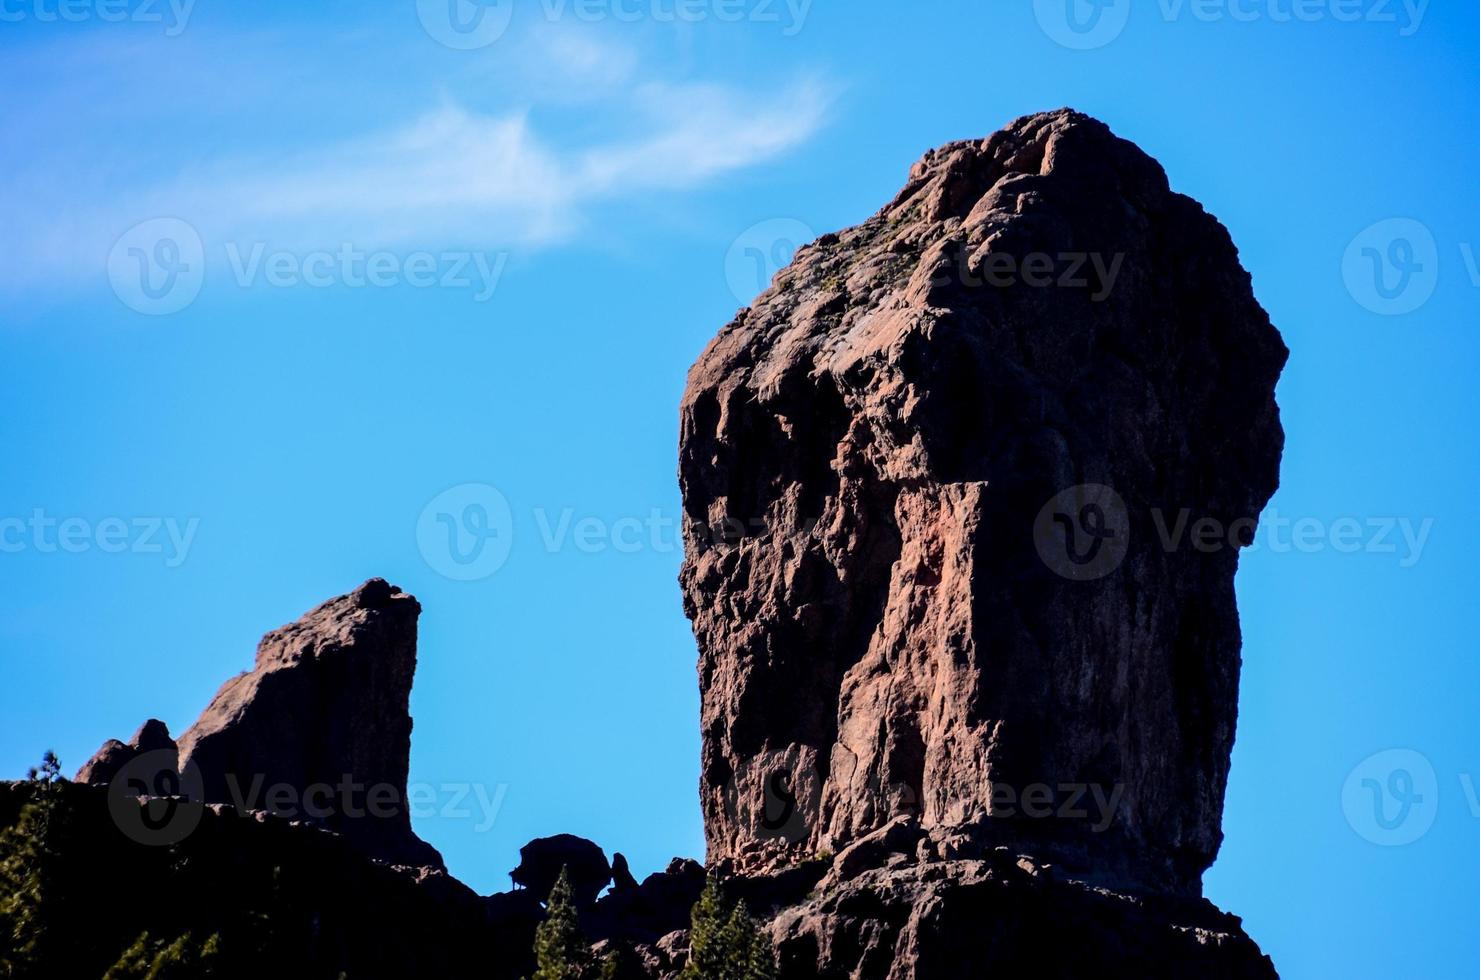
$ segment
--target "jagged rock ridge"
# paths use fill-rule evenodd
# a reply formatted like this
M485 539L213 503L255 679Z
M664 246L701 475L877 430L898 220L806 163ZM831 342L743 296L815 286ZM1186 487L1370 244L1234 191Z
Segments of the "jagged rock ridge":
M411 830L406 796L412 723L408 704L416 663L417 622L421 608L416 599L381 579L371 579L354 591L324 603L295 622L267 634L259 643L253 669L228 680L177 744L182 790L207 802L231 804L242 810L263 810L312 821L341 834L369 856L393 863L442 868L442 857ZM78 774L78 781L106 783L130 753L111 740Z

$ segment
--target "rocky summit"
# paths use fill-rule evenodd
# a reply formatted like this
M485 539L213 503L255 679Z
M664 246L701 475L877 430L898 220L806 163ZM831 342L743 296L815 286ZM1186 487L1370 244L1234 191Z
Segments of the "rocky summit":
M228 680L178 742L179 790L200 800L317 822L343 835L369 856L393 863L442 868L441 856L411 831L406 795L412 724L408 703L416 664L416 629L421 608L416 599L381 579L372 579L351 593L326 602L293 623L268 633L258 645L253 669ZM78 774L78 781L106 783L119 766L112 760L138 754L110 740ZM157 764L144 776L145 793L160 792ZM161 722L150 722L135 738L136 744L153 725L169 740ZM169 741L166 752L173 763L177 745Z
M682 404L680 472L685 514L684 600L699 644L703 748L701 796L710 857L758 874L841 849L904 816L971 849L1022 847L1086 878L1120 888L1195 896L1216 853L1237 708L1240 638L1233 586L1239 551L1276 486L1283 438L1273 391L1288 351L1257 301L1228 232L1193 200L1171 191L1161 166L1096 120L1067 110L1023 118L987 139L949 144L924 156L894 200L863 224L804 246L766 291L719 333L692 368ZM1173 536L1189 522L1230 532L1207 548Z
M1283 437L1273 393L1287 350L1257 301L1227 231L1193 200L1172 192L1158 163L1094 119L1066 110L1023 118L994 135L926 153L894 200L862 224L808 244L699 356L682 401L679 473L684 505L683 603L698 642L706 864L682 858L638 883L621 855L563 833L529 842L506 892L481 898L445 874L439 854L413 834L405 808L418 602L377 578L263 638L252 670L228 681L177 744L151 720L129 743L109 741L70 785L42 779L0 786L0 843L23 850L44 826L54 875L102 883L49 911L54 975L100 975L154 941L222 958L245 976L284 967L301 976L530 976L547 894L571 896L542 945L582 933L581 977L707 978L721 936L744 944L748 974L802 980L960 980L991 975L1270 978L1276 971L1234 917L1201 898L1201 875L1216 856L1236 715L1241 644L1233 584L1239 553L1277 482ZM761 925L734 913L720 930L713 916L740 900Z

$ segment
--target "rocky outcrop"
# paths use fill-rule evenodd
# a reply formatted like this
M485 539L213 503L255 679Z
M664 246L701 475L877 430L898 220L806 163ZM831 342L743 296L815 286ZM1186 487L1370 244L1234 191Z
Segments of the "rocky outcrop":
M612 879L612 869L602 849L592 841L569 833L533 840L520 849L521 863L510 872L511 879L517 886L527 889L542 902L549 894L563 870L571 888L573 903L579 908L589 907Z
M703 745L701 795L710 858L759 874L847 846L905 815L930 832L956 831L979 854L1007 845L1122 889L1194 895L1217 850L1237 702L1240 638L1232 585L1239 552L1276 485L1283 437L1273 393L1286 353L1224 228L1194 201L1171 191L1160 165L1097 121L1067 110L1023 118L990 138L950 144L923 157L894 201L865 223L804 246L755 303L721 331L692 368L682 404L680 462L686 558L680 579L700 650Z
M371 579L353 592L324 603L295 622L267 634L259 643L253 669L225 683L199 718L179 739L180 764L198 768L204 799L316 821L341 834L371 856L394 863L443 867L440 855L411 831L406 794L412 724L408 704L416 663L417 622L421 608L416 599L381 579Z
M178 770L178 749L165 723L156 719L148 719L135 733L127 744L111 738L107 740L87 763L79 769L73 781L97 785L110 784L127 767L136 779L135 790L148 793L169 792L174 780L168 778ZM147 757L142 766L136 764L141 757ZM166 778L167 784L161 785L161 776Z
M197 721L178 740L179 779L149 778L150 795L186 795L200 800L312 822L340 834L369 856L392 863L443 868L441 856L411 831L407 795L411 728L409 700L416 663L417 622L421 607L416 599L381 579L372 579L347 595L330 600L291 624L267 634L258 645L254 668L225 682ZM162 723L150 721L128 746L110 740L78 774L79 782L105 783L143 751L168 748L168 766L174 766L176 747ZM163 763L165 752L149 757Z
M782 980L955 980L968 977L1027 976L1076 980L1087 977L1181 980L1188 978L1277 978L1271 962L1243 932L1240 922L1201 899L1129 896L1057 878L1054 869L1004 847L982 860L917 862L908 856L889 866L869 868L846 880L830 882L816 897L782 912L773 924Z
M662 938L686 929L689 924L690 910L702 891L706 878L705 867L690 859L674 858L663 872L651 874L633 888L612 889L584 916L583 924L589 937L601 941L613 940L655 947Z
M612 873L612 890L614 894L622 895L637 891L639 887L637 882L631 873L627 859L621 852L615 852L611 863Z
M188 820L191 829L166 848L129 832L140 827L120 820L113 788L61 783L50 790L55 820L47 831L50 883L41 905L49 937L42 969L15 974L50 978L101 977L144 935L162 948L186 936L196 946L214 937L221 961L209 976L239 977L290 976L303 978L469 976L514 980L531 972L530 940L539 917L521 923L439 870L396 867L368 859L350 840L304 822L280 819L263 812L243 813L231 806L203 804L177 809L169 819ZM23 822L21 809L38 796L35 783L0 783L0 851L13 842L8 834ZM148 959L143 964L109 976L145 976ZM203 976L207 973L176 969L175 976Z

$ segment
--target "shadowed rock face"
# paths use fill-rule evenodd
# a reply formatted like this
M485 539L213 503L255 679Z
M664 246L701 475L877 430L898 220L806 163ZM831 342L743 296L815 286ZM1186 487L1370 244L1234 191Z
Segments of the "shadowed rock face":
M842 847L904 814L927 828L957 827L978 843L1017 842L1130 887L1193 893L1216 853L1236 715L1240 638L1233 588L1238 549L1276 486L1283 436L1272 393L1288 352L1259 304L1226 230L1193 200L1171 192L1160 165L1098 122L1067 110L1024 118L986 140L952 143L924 156L895 200L863 224L805 246L753 305L722 330L692 368L682 405L680 467L687 554L680 581L700 648L703 743L701 792L710 858L759 872ZM1173 537L1205 517L1241 541L1206 549Z
M417 622L421 608L415 598L378 578L307 613L296 622L267 634L259 643L253 669L226 681L197 721L174 743L162 721L149 720L128 744L109 739L77 774L77 782L103 785L124 771L134 795L188 797L315 823L342 835L368 856L394 863L443 869L440 853L412 833L406 796L412 723L408 705L416 664Z
M416 599L381 579L372 579L350 594L326 602L296 622L267 634L258 645L254 669L225 683L197 721L179 739L180 766L197 769L205 800L260 810L285 810L272 798L273 787L283 787L289 815L314 820L339 833L372 857L397 863L443 867L440 855L411 831L406 800L411 728L409 699L416 663L417 621L421 608Z
M1201 900L1148 901L1053 878L1052 871L1004 849L983 859L870 869L852 880L838 883L777 917L774 929L783 980L947 980L978 977L1121 978L1232 978L1277 980L1272 963L1244 933L1240 921Z
M612 869L602 849L592 841L571 834L561 834L550 837L535 839L520 849L521 863L509 873L515 885L529 890L539 901L544 901L550 894L563 869L567 874L574 904L579 908L589 907L612 879Z
M156 719L148 719L135 733L127 744L112 738L105 742L95 754L76 774L73 781L92 784L109 784L124 770L142 756L151 755L155 764L144 763L144 768L154 771L132 773L139 778L138 789L147 792L160 792L159 779L160 775L173 774L177 770L178 758L176 743L170 736L166 724Z

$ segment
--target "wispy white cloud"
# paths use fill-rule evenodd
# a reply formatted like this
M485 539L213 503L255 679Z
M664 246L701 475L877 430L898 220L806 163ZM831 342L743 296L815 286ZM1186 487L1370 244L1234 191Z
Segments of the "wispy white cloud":
M449 245L492 248L552 246L582 231L593 206L637 195L692 189L737 171L774 159L807 141L824 123L833 92L814 76L756 91L718 83L645 78L638 51L564 30L530 43L523 62L533 78L559 69L570 84L563 91L552 86L548 112L540 90L475 89L460 78L419 108L406 99L397 108L403 120L320 141L305 133L260 149L236 144L214 155L196 150L172 173L142 178L115 146L106 172L70 161L65 178L39 167L27 176L28 192L0 191L0 247L11 262L10 284L44 285L95 276L114 239L139 221L159 216L179 217L193 224L207 243L266 241L277 248L328 247L347 241L366 248ZM154 153L145 138L137 153Z
M654 119L663 119L646 138L587 153L581 178L596 187L691 186L727 172L773 158L807 140L820 126L830 99L826 89L815 81L804 81L773 95L765 106L755 107L751 97L715 85L677 86L658 84L646 85L639 93L640 106Z
M322 244L325 235L377 246L452 237L464 244L545 245L576 232L587 205L639 193L696 187L725 174L767 161L804 142L822 123L828 100L825 90L815 83L801 82L757 104L743 94L718 86L647 85L625 102L623 111L638 124L635 133L566 148L536 131L529 111L487 116L447 103L385 133L320 149L252 171L228 162L151 194L146 210L157 211L174 201L214 236L266 235Z

